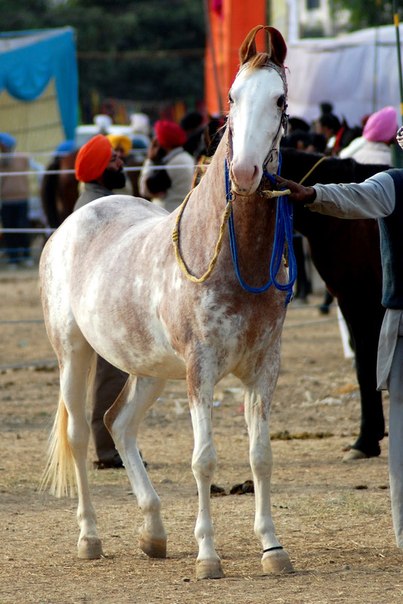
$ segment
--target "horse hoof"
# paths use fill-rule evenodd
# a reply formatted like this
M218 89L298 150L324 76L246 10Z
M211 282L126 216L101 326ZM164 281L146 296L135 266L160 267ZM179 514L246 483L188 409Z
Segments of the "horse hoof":
M264 558L262 560L263 574L270 574L291 573L295 571L290 560L289 556L287 552L283 550L277 550L271 553L270 553Z
M103 554L101 540L95 537L84 537L79 540L78 547L78 558L83 559L97 559L101 558Z
M365 453L358 449L352 448L346 452L342 459L343 462L346 463L352 461L367 459L369 456Z
M139 542L140 549L148 556L152 558L166 558L167 548L167 539L163 538L158 539L146 534L142 534L140 537Z
M220 560L200 560L196 561L196 580L209 579L219 579L225 577L222 569Z

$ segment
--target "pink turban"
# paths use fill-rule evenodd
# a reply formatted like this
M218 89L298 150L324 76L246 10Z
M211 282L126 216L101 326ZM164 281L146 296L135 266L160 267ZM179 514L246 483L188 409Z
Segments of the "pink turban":
M99 178L103 173L107 167L111 159L113 148L108 138L100 133L92 138L80 148L75 163L75 172L77 180L84 182L90 182Z
M160 120L155 123L154 127L156 136L159 143L162 147L171 149L177 147L182 146L186 142L187 138L185 131L177 124L174 122L166 120Z
M387 106L371 115L368 119L363 130L363 137L369 141L376 142L388 142L396 136L396 132L398 128L397 117L397 113L393 106Z

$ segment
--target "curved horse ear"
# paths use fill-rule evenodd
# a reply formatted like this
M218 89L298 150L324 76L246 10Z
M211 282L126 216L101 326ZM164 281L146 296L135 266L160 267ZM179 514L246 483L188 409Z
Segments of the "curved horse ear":
M280 66L282 66L287 53L287 46L281 33L275 28L268 26L258 25L249 32L242 44L239 51L240 64L243 65L253 58L257 53L255 38L259 31L264 30L268 33L267 42L267 47L266 51L269 55L272 61Z
M266 28L262 25L258 25L251 30L247 35L242 44L239 51L240 64L242 65L249 61L257 53L255 40L256 34L261 30Z
M280 66L283 66L287 53L287 46L285 41L280 31L273 27L268 27L266 28L270 35L271 47L271 60Z

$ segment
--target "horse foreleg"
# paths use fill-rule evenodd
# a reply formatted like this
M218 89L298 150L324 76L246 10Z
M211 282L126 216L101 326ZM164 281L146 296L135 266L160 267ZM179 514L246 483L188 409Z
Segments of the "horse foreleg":
M211 406L213 398L213 387L204 389L204 393L188 381L190 409L194 436L194 446L192 458L192 470L197 484L199 505L194 534L199 548L196 565L196 579L216 579L224 576L220 559L215 549L214 540L214 531L211 517L210 498L211 485L216 465L216 452L213 444L211 418Z
M250 448L250 463L254 481L255 499L255 517L254 532L261 541L263 550L262 565L264 573L292 572L293 568L288 555L279 542L276 536L271 513L270 486L272 467L272 455L269 430L269 410L272 393L274 386L268 386L266 382L265 388L245 387L245 418L248 428Z
M90 431L86 415L86 397L88 370L93 352L89 346L84 343L80 350L76 349L69 359L63 359L60 379L61 391L68 413L67 438L74 459L78 496L77 518L80 530L78 542L78 558L94 559L102 556L102 546L97 531L95 511L91 502L87 470L87 455Z
M151 557L162 558L166 557L166 549L167 539L160 511L161 506L159 498L152 485L137 446L137 436L139 425L145 414L161 392L165 384L165 380L150 378L130 376L125 386L113 405L106 413L104 419L106 425L110 431L123 462L129 478L133 492L143 513L144 522L139 532L139 544L142 551Z

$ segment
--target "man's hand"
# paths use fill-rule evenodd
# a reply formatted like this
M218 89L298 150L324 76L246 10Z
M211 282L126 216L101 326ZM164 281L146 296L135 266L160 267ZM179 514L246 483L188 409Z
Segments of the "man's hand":
M291 192L289 199L294 202L305 204L312 203L316 197L316 193L313 187L305 187L293 181L285 179L279 176L276 176L276 184L283 189L289 189Z

